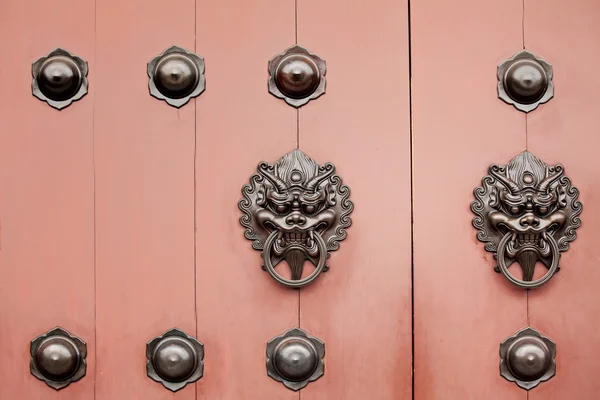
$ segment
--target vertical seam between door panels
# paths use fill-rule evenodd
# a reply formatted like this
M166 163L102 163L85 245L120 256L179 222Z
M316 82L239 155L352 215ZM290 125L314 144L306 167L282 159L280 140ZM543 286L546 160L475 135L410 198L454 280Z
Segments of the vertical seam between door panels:
M415 378L414 374L415 368L415 336L414 323L415 319L414 298L414 236L414 172L413 168L414 158L413 127L412 98L412 52L411 29L411 1L407 0L407 6L408 10L407 15L408 22L407 27L408 33L407 37L408 41L408 67L409 74L408 78L409 82L409 128L410 164L410 176L411 214L411 233L410 237L411 243L411 395L413 400L415 399Z
M194 304L195 337L198 338L198 324L197 301L197 229L196 225L197 221L197 204L196 206L197 195L196 191L197 187L196 164L197 160L197 98L194 98L194 137L193 160L192 166L193 170L193 216L194 220L193 225L193 257L194 297L193 295ZM197 0L194 0L194 53L198 54L197 47ZM198 395L198 382L194 382L194 386L195 394L194 398L197 399Z
M95 123L96 91L94 90L92 105L92 172L93 200L92 204L93 210L93 222L93 277L94 309L94 366L93 389L93 398L96 399L96 386L98 374L97 362L98 358L97 347L97 280L96 268L97 266L96 221L97 217L96 216L96 176L95 147ZM94 68L97 64L97 0L94 0L94 53L93 58Z
M298 0L294 0L294 18L295 40L295 44L298 45ZM299 149L300 147L300 110L298 107L296 110L296 148ZM301 289L297 289L298 291L298 305L297 310L298 320L298 328L301 328ZM302 390L298 390L298 399L301 400L302 394Z
M524 50L526 48L525 43L525 0L522 0L522 19L521 23L522 33L522 46ZM526 316L527 326L530 326L529 299L529 290L526 290ZM526 151L528 151L528 116L525 112L525 143ZM526 395L526 399L529 400L529 393L527 390Z

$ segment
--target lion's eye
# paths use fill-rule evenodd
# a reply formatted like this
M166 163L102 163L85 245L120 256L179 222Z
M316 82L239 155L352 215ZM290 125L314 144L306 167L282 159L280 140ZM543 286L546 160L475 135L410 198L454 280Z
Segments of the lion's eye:
M288 210L288 206L286 205L277 205L275 209L277 212L283 214L287 212Z
M304 206L304 212L308 214L313 214L316 210L316 209L315 205L308 205Z
M521 208L517 206L512 206L510 209L511 214L516 215L520 214L521 210Z
M547 208L549 207L543 206L542 207L538 207L538 213L542 215L543 215L547 214L549 209Z

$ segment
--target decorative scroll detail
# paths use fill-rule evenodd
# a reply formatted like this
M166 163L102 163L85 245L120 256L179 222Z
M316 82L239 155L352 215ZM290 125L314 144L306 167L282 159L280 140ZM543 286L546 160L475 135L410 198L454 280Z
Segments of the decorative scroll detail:
M253 242L252 247L263 252L263 267L273 275L272 269L285 258L293 274L291 280L280 280L281 283L294 287L304 286L317 277L301 279L304 263L306 259L325 272L328 268L324 263L329 256L329 252L339 249L339 242L345 239L347 235L346 229L351 225L350 213L353 209L353 203L349 200L350 190L335 173L335 166L331 163L320 166L300 150L294 150L272 165L262 161L258 166L256 174L252 175L249 183L242 188L243 197L239 202L239 207L243 214L240 219L240 223L245 229L245 237Z
M475 216L472 222L477 231L477 239L485 243L485 250L493 252L496 259L501 241L506 243L503 260L498 260L497 272L508 267L515 262L519 263L523 271L523 283L531 282L527 287L535 287L538 281L532 282L535 264L540 261L550 269L553 262L557 263L560 256L557 252L563 252L568 250L572 241L576 239L576 230L582 224L579 216L582 211L582 204L577 200L579 193L564 174L564 167L560 164L550 166L525 150L506 165L490 165L489 174L482 179L482 185L474 190L475 201L470 206Z

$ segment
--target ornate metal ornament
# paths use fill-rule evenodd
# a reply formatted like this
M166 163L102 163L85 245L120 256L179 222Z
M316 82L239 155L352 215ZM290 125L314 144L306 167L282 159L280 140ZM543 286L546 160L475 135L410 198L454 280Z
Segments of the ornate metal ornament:
M180 390L188 384L198 381L203 375L204 366L203 362L204 354L204 347L202 343L178 329L174 328L155 338L148 342L146 347L147 367L147 375L153 380L163 384L163 386L173 392Z
M30 371L32 375L41 380L54 389L59 390L84 377L86 373L86 365L87 347L85 342L60 327L56 327L48 332L32 340L30 346L31 359L30 364Z
M268 68L270 77L268 85L270 93L279 98L283 99L290 105L296 108L300 107L312 100L317 98L325 93L326 81L326 62L319 56L311 53L306 49L300 46L296 45L289 48L283 53L277 55L269 61Z
M281 382L288 388L295 391L302 389L309 383L318 379L324 375L324 363L323 359L325 352L325 346L323 342L317 338L310 336L303 329L295 328L275 337L267 343L267 372L270 377L279 382Z
M204 59L196 54L177 46L172 46L159 55L155 57L148 63L147 70L149 78L149 84L150 94L157 99L166 101L170 105L174 107L179 108L188 103L190 99L199 96L205 89L205 83L204 70L205 66Z
M88 65L86 61L64 49L57 48L45 56L40 58L32 64L32 73L33 77L32 86L32 94L39 99L46 102L52 107L60 110L68 106L73 102L80 99L87 93L88 87L88 82L86 77L88 73Z
M528 289L537 287L548 281L559 269L560 252L568 251L570 242L576 239L576 229L582 224L579 216L582 211L582 204L577 200L579 193L568 177L564 176L564 167L560 164L550 166L525 150L504 166L494 164L489 167L489 174L482 179L482 187L477 187L474 191L476 200L472 202L471 209L476 215L472 222L474 227L478 229L477 238L484 243L487 251L494 253L497 264L495 270L502 273L513 284ZM533 281L535 266L539 260L549 269L543 277ZM511 274L508 269L515 261L521 266L523 279L518 279Z
M243 197L239 202L239 207L243 213L240 222L245 229L245 237L253 241L252 248L262 251L263 267L277 282L292 288L299 288L313 282L320 273L328 269L326 262L330 252L339 249L339 242L346 238L346 230L351 224L350 214L353 209L353 203L349 200L350 190L335 173L335 165L330 163L320 166L300 150L294 150L272 165L262 161L258 166L257 173L251 176L250 183L242 188ZM287 279L274 270L282 260L286 261L290 269L291 278ZM306 259L316 267L308 276L304 276L304 267Z
M550 64L526 50L522 50L509 59L505 61L498 66L498 94L499 98L508 104L512 105L519 110L527 113L535 109L541 104L548 102L554 96L554 88L552 80L553 76L553 70Z
M541 383L548 380L554 376L556 372L555 355L556 357L556 344L550 339L546 337L531 327L527 327L504 340L500 345L500 375L509 381L514 382L520 387L528 391Z

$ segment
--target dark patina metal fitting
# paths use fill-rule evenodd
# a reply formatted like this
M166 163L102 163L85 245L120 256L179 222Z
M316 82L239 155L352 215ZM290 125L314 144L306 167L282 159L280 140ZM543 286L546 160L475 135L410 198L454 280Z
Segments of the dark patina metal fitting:
M553 70L550 64L526 50L522 50L511 58L505 61L498 66L498 94L499 98L508 104L512 104L515 108L526 113L535 109L540 104L548 102L554 96L554 89L552 80L553 76Z
M564 175L564 168L561 164L549 165L525 150L506 165L492 164L489 168L489 174L482 179L482 185L474 190L475 201L471 202L471 209L476 215L472 222L477 231L477 239L485 243L485 250L494 253L497 265L495 270L502 273L509 281L518 286L527 289L538 287L548 281L559 269L560 253L568 250L571 242L576 239L576 230L581 224L582 203L578 201L579 190L572 186L569 178ZM549 270L543 277L533 280L535 268L539 261ZM507 270L514 263L518 263L522 271L522 279L518 279Z
M269 92L275 96L284 100L290 105L297 108L305 104L311 100L317 98L325 93L326 81L326 62L320 57L311 53L306 49L300 46L296 45L289 48L283 53L277 55L269 61L268 69L270 77L269 80Z
M522 388L529 390L535 387L541 382L547 381L555 375L556 371L555 357L556 355L556 344L550 339L544 336L530 326L521 330L514 335L507 338L500 345L500 374L509 381L514 382Z
M205 66L204 59L196 54L188 51L180 47L172 46L159 55L155 57L148 63L147 70L149 78L149 84L150 94L157 99L166 101L170 105L174 107L179 108L188 103L190 99L199 96L205 89L205 83L204 70Z
M65 49L57 48L45 56L40 58L32 64L32 73L33 77L32 86L32 92L34 96L41 100L46 102L51 106L59 110L69 106L72 102L80 99L87 93L88 87L88 82L86 77L88 73L88 65L86 61L79 57L73 55Z
M31 374L43 381L49 386L57 390L59 390L84 377L86 373L86 365L87 347L85 342L61 328L57 327L31 341L30 348L31 357L30 366Z
M203 375L204 366L203 362L204 354L204 347L202 343L178 329L174 328L153 339L147 343L146 353L147 359L147 376L157 382L162 383L164 387L174 392L178 391L190 383L197 382Z
M339 248L339 242L345 239L347 235L346 230L351 224L350 214L353 209L353 203L349 200L350 190L335 173L335 167L331 162L320 166L300 150L294 150L273 164L262 162L258 165L257 173L251 176L250 183L242 188L243 197L238 204L243 214L239 221L245 229L245 237L253 241L252 248L262 251L263 267L277 282L289 287L299 288L313 282L320 273L327 270L326 262L331 252ZM275 271L275 267L284 259L290 268L291 279L287 279ZM307 276L303 275L306 260L316 268Z
M270 377L277 381L281 382L287 387L295 391L302 389L310 382L317 380L324 375L324 363L323 359L325 352L325 346L323 342L317 338L310 336L303 330L298 328L294 328L270 340L267 344L267 372Z

